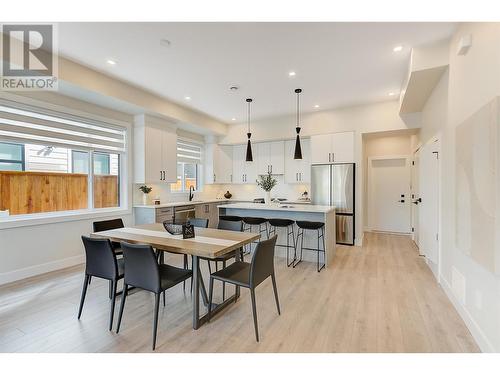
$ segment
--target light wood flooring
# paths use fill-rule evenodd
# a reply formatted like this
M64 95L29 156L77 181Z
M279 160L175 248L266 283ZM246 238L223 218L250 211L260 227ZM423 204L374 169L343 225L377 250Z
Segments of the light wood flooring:
M157 352L477 352L479 349L467 328L408 237L384 234L366 233L363 247L339 247L332 266L318 274L313 263L302 263L295 269L287 268L282 258L276 261L277 282L282 311L282 316L277 316L270 279L257 288L256 296L261 342L255 342L249 294L244 288L240 300L197 331L192 330L190 292L184 293L181 285L167 291L167 308L160 307ZM83 266L77 266L0 287L0 352L149 352L151 343L153 297L145 292L135 292L127 300L120 334L108 331L109 299L106 281L94 279L90 285L81 320L76 318L83 278ZM180 264L182 257L171 255L165 261ZM118 297L115 315L115 324L120 300Z

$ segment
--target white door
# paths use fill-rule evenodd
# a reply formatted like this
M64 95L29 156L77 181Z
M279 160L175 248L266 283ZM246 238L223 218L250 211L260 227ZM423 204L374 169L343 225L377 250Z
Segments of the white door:
M402 233L410 233L411 230L410 223L411 214L410 209L410 171L408 158L402 156L401 158L381 159L369 159L369 177L368 181L369 197L369 212L370 226L372 230Z
M420 159L419 161L420 154L420 150L417 150L414 154L411 169L411 188L412 186L411 196L412 206L411 204L412 220L412 224L413 239L416 245L416 246L420 248L419 239L419 212L420 196L419 187Z
M420 252L435 264L438 264L439 224L439 161L438 146L434 141L422 147L420 154L420 173L419 175L421 203L419 205L419 234Z
M337 163L350 163L354 162L354 132L343 132L341 133L336 133L332 134L331 161Z
M332 141L331 134L323 134L325 135L311 136L311 164L325 164L331 162L331 153Z

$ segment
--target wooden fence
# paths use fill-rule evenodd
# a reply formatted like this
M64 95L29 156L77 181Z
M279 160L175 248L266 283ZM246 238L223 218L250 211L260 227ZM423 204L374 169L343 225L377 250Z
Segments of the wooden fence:
M84 174L76 174L41 172L7 171L0 171L0 210L9 210L11 215L84 209L88 208L88 176ZM118 176L94 176L94 207L98 208L105 207L117 207L119 200L119 191Z

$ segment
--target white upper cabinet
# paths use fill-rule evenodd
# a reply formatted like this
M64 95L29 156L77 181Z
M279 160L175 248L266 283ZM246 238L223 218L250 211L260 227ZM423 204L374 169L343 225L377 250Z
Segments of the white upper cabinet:
M275 175L284 174L285 170L284 165L284 141L278 141L276 142L272 142L256 143L256 158L254 157L257 161L257 174L261 175L264 174L271 173Z
M347 163L354 162L354 132L344 132L340 133L336 133L313 136L311 138L311 163L314 164L341 163Z
M246 144L244 145L239 145L233 146L233 171L232 182L242 184L249 183L251 184L256 183L257 174L256 147L255 143L252 145L253 157L254 161L250 162L245 162L246 156Z
M134 132L134 183L169 183L176 182L177 176L177 136L175 127L163 120L144 115L139 115L135 117Z
M296 183L310 183L311 150L310 145L311 144L309 139L301 139L302 156L303 158L298 160L294 159L295 144L295 140L290 140L285 142L285 183L295 184Z
M205 148L205 183L210 184L220 183L223 184L232 182L233 158L233 146L226 146L213 143L208 143Z

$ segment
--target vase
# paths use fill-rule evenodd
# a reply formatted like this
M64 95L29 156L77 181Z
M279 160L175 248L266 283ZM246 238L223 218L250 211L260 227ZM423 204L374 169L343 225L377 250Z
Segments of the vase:
M271 193L270 191L266 191L265 194L265 204L269 205L270 203L271 205Z
M147 194L143 193L142 197L142 201L143 205L147 205Z

